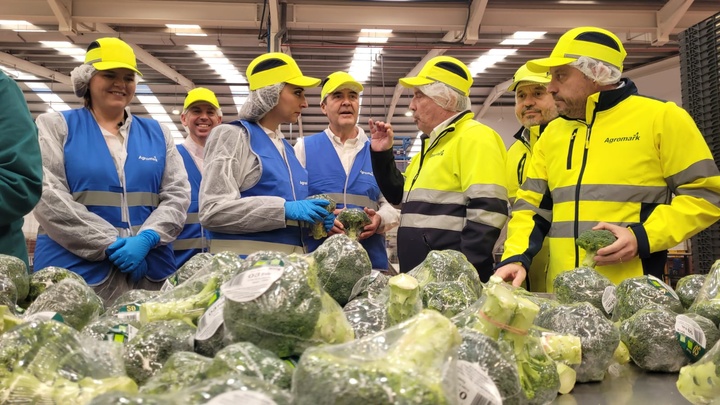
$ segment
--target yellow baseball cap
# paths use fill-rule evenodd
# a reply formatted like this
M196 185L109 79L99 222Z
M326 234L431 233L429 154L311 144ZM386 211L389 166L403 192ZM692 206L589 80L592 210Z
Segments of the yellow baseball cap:
M330 74L321 84L322 85L321 94L321 103L324 101L328 94L335 92L337 90L341 90L347 88L359 93L365 90L361 83L357 82L351 75L345 72L339 71Z
M293 58L288 55L275 52L277 53L267 53L259 56L250 63L246 71L246 76L250 86L250 91L276 84L281 83L289 83L303 88L316 86L320 83L321 79L304 76Z
M107 70L119 68L124 68L132 70L141 75L141 73L137 68L136 58L133 49L128 44L118 38L110 37L100 38L94 41L88 46L85 58L85 64L91 64L96 70Z
M515 91L521 82L534 83L541 84L545 85L551 81L551 77L549 71L541 72L534 72L530 70L526 63L517 70L513 77L513 81L508 88L508 91Z
M604 62L617 68L622 72L624 60L627 54L619 38L610 31L595 27L579 27L570 30L560 37L549 58L531 60L527 64L530 69L538 72L545 71L552 67L564 65L572 62L583 56Z
M200 87L189 90L187 95L184 101L183 109L186 110L193 104L197 102L205 102L213 106L219 110L220 106L217 98L214 92L206 88Z
M472 76L467 66L457 59L449 56L437 56L428 61L423 67L417 76L402 78L398 81L405 87L410 88L430 84L436 82L442 82L462 94L468 97L473 81Z

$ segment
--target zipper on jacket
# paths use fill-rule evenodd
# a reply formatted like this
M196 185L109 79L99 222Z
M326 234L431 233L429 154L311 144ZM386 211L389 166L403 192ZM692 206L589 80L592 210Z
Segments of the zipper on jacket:
M578 129L574 129L571 135L568 152L567 159L567 164L566 169L569 170L572 168L572 156L573 148Z
M592 118L586 129L586 135L581 166L576 185L575 194L574 232L574 240L579 236L579 215L580 193L585 168L586 168L589 146L593 122L594 124L595 112ZM579 247L575 245L575 268L579 267L580 257ZM573 140L574 140L577 129L573 132Z

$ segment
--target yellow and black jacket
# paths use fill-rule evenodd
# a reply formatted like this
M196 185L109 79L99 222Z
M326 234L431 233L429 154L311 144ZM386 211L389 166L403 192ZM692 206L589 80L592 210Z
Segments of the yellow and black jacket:
M497 267L513 262L521 262L527 268L545 236L549 237L551 253L547 281L550 292L553 280L560 272L576 268L585 252L573 244L578 234L602 221L631 228L637 239L639 257L622 264L597 267L599 271L616 283L626 278L646 274L661 275L666 261L667 250L709 226L720 218L720 174L707 145L696 125L687 112L673 103L656 100L638 95L634 83L624 78L622 87L597 93L588 98L585 121L559 117L550 123L534 148L527 179L518 193L509 227L503 260Z
M398 255L401 272L408 272L424 260L430 250L452 249L461 251L476 268L482 280L487 281L492 273L493 263L492 249L508 216L505 169L506 153L504 145L498 134L490 128L474 120L471 112L467 111L460 114L442 131L434 138L422 137L421 153L413 157L405 173L405 179L401 182L399 172L395 167L392 152L372 152L373 170L381 190L389 201L396 204L402 202L401 220L398 231ZM399 202L398 188L402 183L403 194Z

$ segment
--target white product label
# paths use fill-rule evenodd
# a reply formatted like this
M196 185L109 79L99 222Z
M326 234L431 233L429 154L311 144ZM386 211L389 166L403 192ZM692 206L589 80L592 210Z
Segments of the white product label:
M494 383L487 373L476 364L470 362L459 360L457 363L457 382L459 405L502 405L503 401L499 391Z
M121 307L116 315L119 319L134 321L140 321L140 310L141 304L129 304Z
M215 333L223 324L223 313L225 301L225 297L221 296L218 300L213 303L199 319L195 340L203 341L212 337Z
M258 268L248 270L237 275L230 281L221 287L222 295L235 302L248 302L254 300L264 294L270 287L275 282L283 275L283 267L269 265Z
M204 404L207 405L234 405L238 404L249 405L276 405L276 402L269 397L264 393L248 391L231 391L219 395Z
M678 315L676 318L675 331L692 339L696 342L703 348L707 348L707 342L706 337L703 331L698 324L694 320L690 318L685 315Z
M56 312L48 311L44 311L42 312L38 312L31 315L26 316L24 319L25 322L31 322L35 321L36 322L40 321L53 320L64 323L64 319L63 319L62 315Z
M674 297L675 299L679 300L679 297L673 289L657 277L650 275L648 275L649 282L653 285L657 287L662 287L666 292L667 293Z
M613 311L617 301L616 294L616 286L609 286L604 289L602 299L602 303L604 310L605 308L606 313L611 314Z

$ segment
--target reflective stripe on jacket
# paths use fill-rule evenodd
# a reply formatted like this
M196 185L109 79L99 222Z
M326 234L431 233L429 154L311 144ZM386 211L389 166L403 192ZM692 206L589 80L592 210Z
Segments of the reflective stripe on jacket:
M287 141L283 140L286 159L282 157L274 143L258 124L242 120L238 120L229 123L238 126L242 126L247 130L251 149L258 159L262 168L262 174L257 184L242 193L241 197L262 196L271 195L281 197L288 201L302 200L308 197L307 173L295 156L294 150ZM218 232L209 232L209 244L211 253L217 253L224 250L231 250L242 256L246 256L259 250L269 250L293 252L301 251L303 246L301 230L298 221L286 221L286 227L269 231L241 234L230 234ZM243 243L243 241L252 241L253 243Z
M492 274L493 260L492 248L508 218L507 184L505 175L506 151L500 136L490 128L474 120L471 112L467 111L460 114L437 136L431 145L423 139L422 153L413 157L405 173L404 191L401 222L398 232L398 256L402 272L407 272L423 261L430 250L454 249L462 252L475 267L483 281L487 281Z
M602 221L631 228L637 238L639 257L621 264L597 267L599 271L617 284L625 278L648 274L661 275L666 261L667 250L720 219L720 176L707 144L689 114L677 105L637 95L637 89L630 80L624 79L624 85L618 89L597 93L589 97L585 120L557 119L549 124L535 147L528 178L518 193L502 263L521 262L526 266L547 233L550 240L549 289L558 273L578 266L585 253L573 243L578 234Z
M356 156L349 174L345 176L345 170L330 140L325 132L321 132L312 136L305 137L306 168L308 173L309 189L309 195L326 194L336 202L338 208L362 208L367 207L377 211L379 207L378 201L380 194L380 190L374 177L370 157L369 142L365 142L365 146ZM370 237L359 242L366 250L371 260L374 269L388 269L387 251L385 245L385 237L381 234L375 234ZM312 253L326 238L316 240L307 234L307 250Z

